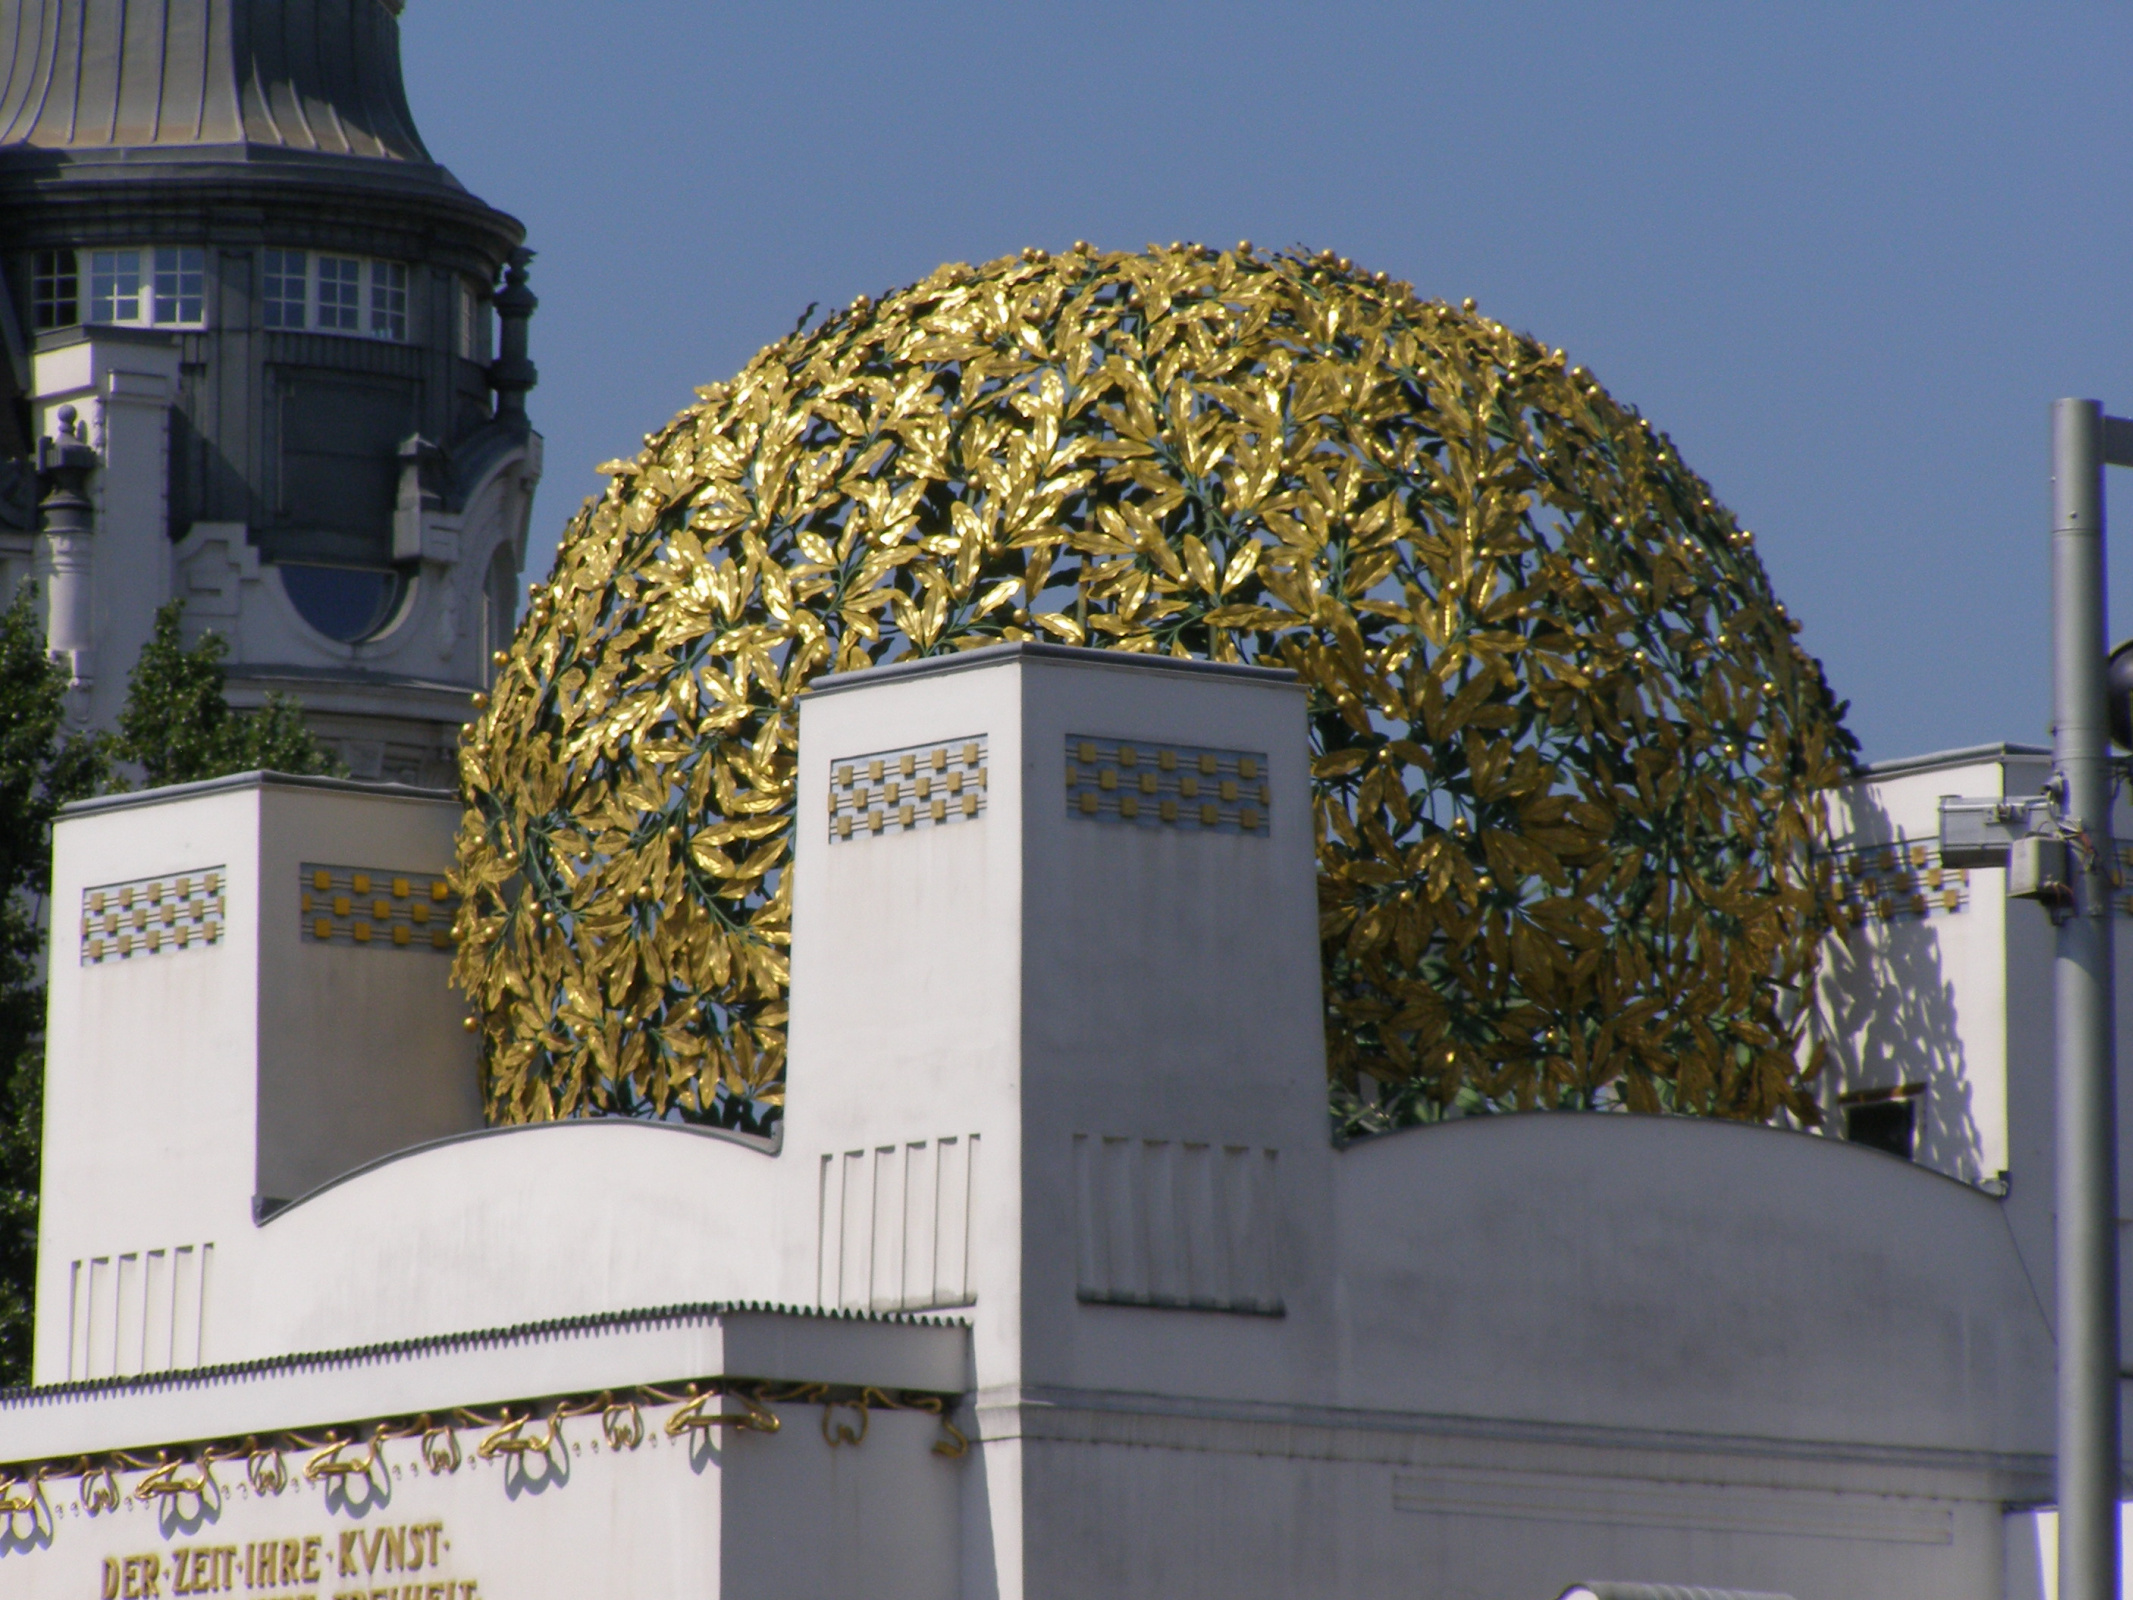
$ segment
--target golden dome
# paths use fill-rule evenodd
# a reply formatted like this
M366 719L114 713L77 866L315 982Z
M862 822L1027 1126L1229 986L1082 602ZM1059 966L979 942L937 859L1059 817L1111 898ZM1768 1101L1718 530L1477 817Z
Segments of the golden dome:
M1295 667L1312 689L1327 1030L1335 1106L1355 1127L1434 1118L1453 1108L1619 1104L1743 1117L1814 1116L1797 1015L1830 907L1809 855L1853 742L1742 530L1667 442L1556 350L1332 258L1239 250L1075 251L956 266L776 343L645 442L571 524L465 744L459 978L482 1014L489 1114L503 1122L621 1111L762 1128L777 1117L783 1068L796 696L818 673L1026 637Z

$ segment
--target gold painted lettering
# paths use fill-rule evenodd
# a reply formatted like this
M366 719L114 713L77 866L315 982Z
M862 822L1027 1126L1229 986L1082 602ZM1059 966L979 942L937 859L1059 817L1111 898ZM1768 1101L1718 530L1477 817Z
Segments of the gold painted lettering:
M338 1550L338 1574L343 1577L357 1576L355 1554L360 1538L359 1529L340 1532ZM335 1599L342 1600L342 1596Z
M191 1551L181 1546L171 1552L172 1568L171 1591L173 1595L193 1594L188 1571L191 1560Z
M302 1543L295 1539L286 1539L280 1542L280 1570L279 1585L285 1587L293 1586L298 1581L298 1573L301 1563Z
M321 1536L309 1536L303 1542L300 1581L307 1583L317 1583L320 1576L319 1563L322 1541Z
M124 1560L122 1588L121 1592L122 1600L140 1600L141 1588L140 1557L129 1557Z
M160 1554L149 1554L139 1558L142 1564L142 1588L143 1600L156 1600L160 1593L161 1573L162 1564Z
M106 1558L103 1563L103 1583L101 1600L120 1600L121 1565L116 1559Z

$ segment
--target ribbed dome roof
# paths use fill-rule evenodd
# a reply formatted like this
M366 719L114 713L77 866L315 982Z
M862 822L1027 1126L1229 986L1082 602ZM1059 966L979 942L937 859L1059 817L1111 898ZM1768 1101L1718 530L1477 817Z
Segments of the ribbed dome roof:
M398 21L402 0L0 0L0 152L11 146L83 152L126 148L255 145L318 153L426 163L430 160L407 106L400 68Z

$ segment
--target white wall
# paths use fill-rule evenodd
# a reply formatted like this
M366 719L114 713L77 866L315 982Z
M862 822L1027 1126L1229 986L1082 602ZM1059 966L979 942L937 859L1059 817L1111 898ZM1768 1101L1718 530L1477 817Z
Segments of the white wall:
M54 1475L29 1487L31 1508L0 1520L0 1592L21 1600L74 1600L83 1595L156 1593L391 1594L402 1600L565 1594L762 1597L855 1592L934 1597L954 1592L960 1466L932 1448L945 1437L932 1414L873 1405L856 1442L824 1434L820 1405L786 1398L771 1403L775 1434L678 1428L684 1381L746 1380L942 1391L966 1381L963 1329L828 1321L818 1317L684 1311L601 1328L521 1330L427 1348L345 1353L267 1371L184 1378L70 1396L0 1396L0 1431L10 1452L38 1455L300 1429L309 1434L355 1415L428 1416L457 1431L440 1464L409 1435L343 1453L369 1470L315 1479L306 1470L319 1448L286 1448L280 1488L260 1488L241 1449L179 1474L196 1492L154 1496L143 1467L120 1468L118 1504L86 1512L76 1475ZM543 1397L627 1391L653 1385L610 1434L599 1405L519 1433L548 1449L483 1455L505 1403L518 1415ZM271 1541L277 1566L272 1578L247 1577L246 1560ZM835 1419L855 1433L860 1412L845 1403ZM283 1540L297 1571L281 1582Z
M256 1201L288 1200L352 1167L417 1141L480 1127L476 1054L448 980L450 952L389 937L364 945L307 938L299 869L308 863L371 870L390 905L393 875L433 882L449 867L457 803L425 792L251 775L70 807L56 828L36 1368L40 1381L89 1376L193 1359L212 1363L245 1337L215 1307L253 1230ZM120 885L173 893L181 876L192 889L180 922L213 924L177 949L165 934L153 954L129 927L126 955L102 929ZM182 1318L188 1329L167 1336L131 1333L136 1314L155 1327ZM336 925L349 931L368 909L368 897ZM92 894L105 897L96 930L87 928ZM448 906L426 906L435 928Z
M976 1138L972 1245L980 1385L1065 1382L1161 1388L1188 1381L1245 1394L1279 1383L1283 1355L1314 1323L1238 1314L1098 1322L1085 1297L1320 1298L1324 1260L1302 1218L1324 1215L1328 1162L1314 926L1315 886L1301 690L1287 675L1100 652L986 651L827 682L803 701L788 1151L839 1170L860 1151ZM1118 739L1135 742L1146 773L1164 748L1245 753L1272 794L1264 836L1082 814L1068 804L1068 746L1085 736L1115 756ZM824 807L836 768L883 752L976 740L988 749L987 807L975 820L833 841Z
M1826 947L1813 1026L1831 1054L1824 1099L1828 1131L1842 1135L1842 1097L1854 1091L1916 1086L1923 1089L1917 1160L1926 1167L2005 1194L2004 1215L2041 1302L2053 1302L2053 925L2040 905L2004 898L2004 868L1972 868L1932 889L1922 879L1938 865L1939 803L1942 797L2023 799L2036 796L2051 769L2048 754L2003 745L1879 764L1838 792L1832 807L1833 845L1839 860L1923 849L1928 866L1909 875L1929 904L1924 916L1908 909L1909 888L1892 896L1894 917L1869 916L1849 940L1833 937ZM2133 1173L2133 1069L2119 1073L2119 1168ZM2114 921L2118 993L2133 996L2133 921L2123 915ZM2133 1007L2120 1005L2117 1059L2133 1064ZM2133 1363L2133 1275L2121 1274L2129 1365ZM2120 841L2133 840L2133 805L2121 801L2113 825ZM2133 1231L2133 1185L2120 1179L2121 1232ZM1944 910L1939 897L1952 888L1960 896L1957 910Z
M1579 1579L1665 1581L1819 1596L1994 1596L2006 1561L2002 1508L2048 1495L2051 1347L2029 1246L2018 988L1949 988L1960 1030L2003 1016L2010 1197L1835 1140L1686 1119L1551 1115L1473 1119L1333 1149L1326 1119L1302 695L1283 679L1074 652L1006 651L835 681L803 702L790 1084L782 1146L639 1122L576 1122L401 1145L439 1130L472 1073L456 1005L428 953L308 946L290 936L301 861L419 867L447 859L449 807L336 788L223 788L75 814L60 827L59 905L121 875L230 863L230 933L221 949L55 973L46 1274L153 1245L215 1245L200 1360L251 1359L686 1302L758 1301L866 1310L954 1308L972 1321L969 1418L982 1443L957 1470L960 1591L973 1598L1090 1594L1553 1595ZM1072 735L1266 759L1267 829L1204 832L1083 815L1067 780ZM908 748L985 778L976 816L831 840L837 767ZM781 1479L719 1556L736 1587L773 1503L823 1491ZM255 1226L247 1207L276 1170L291 1188L378 1156ZM69 1371L62 1297L41 1307L39 1375ZM1901 1027L1873 1033L1856 1069L1907 1072ZM1990 953L1989 885L1933 930L1968 929Z

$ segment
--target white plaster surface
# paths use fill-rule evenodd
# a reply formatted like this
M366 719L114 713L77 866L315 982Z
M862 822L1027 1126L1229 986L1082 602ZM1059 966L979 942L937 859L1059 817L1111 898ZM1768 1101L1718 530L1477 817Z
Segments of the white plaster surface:
M236 1362L683 1304L821 1305L834 1314L604 1327L357 1363L0 1402L0 1423L50 1455L199 1436L207 1417L250 1430L708 1375L954 1389L976 1448L953 1464L926 1449L931 1419L883 1413L863 1446L828 1444L818 1407L796 1405L777 1437L736 1437L714 1501L703 1474L574 1456L568 1484L400 1481L408 1505L478 1531L495 1593L582 1593L579 1544L629 1563L633 1594L837 1593L861 1580L889 1594L1552 1597L1584 1579L1681 1583L1820 1599L2001 1596L2024 1528L2002 1513L2048 1499L2052 1346L2021 1197L2039 1192L2017 1064L2006 1069L2008 1195L1830 1138L1680 1119L1539 1114L1451 1123L1335 1149L1325 1108L1302 694L1279 677L1027 650L836 681L803 702L789 1112L779 1147L643 1123L579 1123L435 1139L306 1076L309 1063L350 1084L392 1062L395 1106L463 1105L475 1079L440 962L410 955L406 992L382 996L272 950L278 864L239 889L236 862L309 858L315 836L446 858L451 807L374 793L238 787L64 821L59 906L86 881L230 861L232 935L214 959L127 974L124 992L55 971L47 1265L152 1243L214 1245L200 1360ZM1143 828L1068 814L1064 768L1069 733L1265 753L1273 791L1266 837ZM824 800L837 761L983 735L987 805L975 819L830 843ZM1981 886L1947 989L1976 1104L1995 1050L2020 1063ZM0 1585L48 1562L74 1593L96 1568L72 1519L51 1540L0 1552ZM329 1129L259 1113L272 1051ZM271 1145L308 1178L260 1225L249 1212ZM59 1306L40 1304L39 1377L66 1377ZM1855 1066L1907 1072L1903 1029L1881 1028ZM841 1318L945 1307L969 1333ZM880 1557L869 1578L841 1564L855 1542Z
M742 1313L387 1354L203 1383L183 1378L47 1403L0 1399L0 1419L15 1450L63 1437L86 1448L196 1437L204 1415L218 1431L345 1423L351 1395L384 1412L435 1408L440 1425L456 1426L456 1464L445 1468L410 1437L341 1452L365 1471L315 1476L316 1447L284 1452L285 1487L263 1489L245 1452L178 1475L190 1492L143 1496L133 1472L116 1507L89 1509L74 1483L33 1485L0 1532L0 1587L27 1600L236 1592L462 1600L490 1596L630 1593L777 1597L848 1592L864 1584L910 1595L953 1593L958 1466L933 1451L943 1432L926 1412L873 1408L856 1444L828 1444L809 1404L777 1403L778 1432L669 1427L684 1410L679 1380L818 1373L855 1360L881 1382L937 1389L962 1383L962 1329L843 1323L827 1341L823 1319ZM596 1409L560 1423L542 1450L483 1453L499 1433L497 1409L473 1397L574 1391L672 1380L676 1387L626 1413L637 1428L618 1437ZM260 1558L271 1542L275 1569L265 1576Z
M1841 1129L1841 1097L1849 1092L1912 1086L1922 1089L1918 1164L2004 1195L2001 1212L2017 1244L2022 1269L2043 1305L2053 1304L2053 931L2043 908L2004 897L2004 868L1969 868L1959 912L1867 920L1849 940L1832 938L1826 947L1812 1031L1831 1053L1824 1105L1830 1129ZM1937 850L1941 797L2025 799L2036 795L2050 772L2049 756L2019 747L1991 747L1885 764L1837 792L1831 809L1835 847L1925 844ZM2133 1174L2133 1070L2119 1074L2119 1171ZM2116 922L2115 960L2119 995L2133 995L2133 918ZM2124 1365L2133 1368L2133 1276L2121 1272ZM2133 1063L2133 1007L2119 1006L2117 1059ZM2133 840L2133 805L2121 797L2112 825L2118 841ZM2120 1179L2121 1234L2133 1232L2133 1185Z
M449 867L457 805L435 794L253 776L77 807L55 830L43 1207L41 1214L37 1378L49 1382L143 1370L154 1341L128 1362L131 1317L175 1316L178 1308L97 1300L95 1262L107 1262L115 1285L131 1255L146 1285L149 1255L188 1248L202 1251L196 1338L174 1353L207 1364L261 1353L234 1310L245 1302L257 1198L287 1200L361 1163L409 1144L480 1127L476 1054L448 981L449 951L317 944L302 939L300 867L318 861L434 875ZM98 885L219 872L227 918L219 941L88 963L79 950L86 892ZM99 1331L107 1315L122 1325L110 1340ZM309 1276L276 1274L285 1289Z

